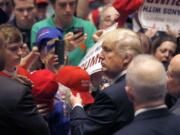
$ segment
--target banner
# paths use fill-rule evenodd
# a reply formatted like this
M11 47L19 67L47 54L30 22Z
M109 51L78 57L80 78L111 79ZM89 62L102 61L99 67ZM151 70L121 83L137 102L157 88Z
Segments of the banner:
M80 63L79 66L86 70L89 74L89 75L93 75L91 74L101 71L102 67L101 64L101 60L99 56L102 50L101 44L102 46L103 39L101 39L101 40L95 43L93 47L92 46L83 58ZM106 33L110 31L111 31L117 27L117 23L112 26L103 31L103 35L102 36Z
M138 16L141 24L143 28L149 28L153 26L154 23L156 27L156 28L161 31L166 31L166 26L168 25L170 26L172 30L180 30L180 0L144 0L144 2L143 6L139 9Z

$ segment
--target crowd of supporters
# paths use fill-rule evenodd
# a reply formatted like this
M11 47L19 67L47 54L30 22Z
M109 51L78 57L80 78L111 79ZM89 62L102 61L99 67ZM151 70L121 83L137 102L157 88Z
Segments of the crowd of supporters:
M180 81L180 30L174 30L168 23L165 31L158 31L154 22L151 28L143 28L138 20L137 15L138 10L143 4L144 0L0 0L0 132L4 135L8 135L12 134L19 135L180 135L180 131L179 127L180 121ZM93 45L102 39L101 50L99 57L102 66L101 70L93 74L89 74L86 70L79 66L81 61ZM112 26L114 28L108 32L105 31Z

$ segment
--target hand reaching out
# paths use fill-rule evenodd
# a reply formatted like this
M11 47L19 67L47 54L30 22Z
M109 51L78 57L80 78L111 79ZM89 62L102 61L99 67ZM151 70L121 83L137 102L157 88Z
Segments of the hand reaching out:
M150 29L149 27L145 33L145 35L149 37L150 38L154 37L156 35L157 31L156 25L154 23L153 25Z
M33 47L32 51L27 55L21 59L20 66L24 67L26 69L30 69L35 62L36 64L36 62L38 59L40 55L40 54L37 47Z
M103 34L103 30L99 30L94 34L93 35L93 39L96 43L98 41Z
M166 33L169 35L176 37L180 36L180 30L178 31L174 30L168 25L166 25Z
M39 113L43 116L47 116L47 115L50 111L50 110L47 104L38 104L36 105Z
M82 100L79 93L78 92L76 96L74 96L71 92L70 101L70 102L72 106L73 107L78 104L81 105L82 105Z
M87 34L82 35L82 33L73 34L75 33L72 32L70 32L66 34L64 38L65 40L66 51L72 51L73 50L83 43L87 38Z

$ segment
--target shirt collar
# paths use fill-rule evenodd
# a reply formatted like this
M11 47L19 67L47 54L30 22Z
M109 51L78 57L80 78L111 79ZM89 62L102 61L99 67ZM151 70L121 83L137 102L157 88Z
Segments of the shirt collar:
M150 111L151 110L155 110L165 108L166 108L168 107L164 104L156 107L146 108L137 109L139 110L135 111L135 116L136 116L144 112Z
M119 74L112 80L112 84L116 83L119 79L127 73L127 70L122 71L120 74Z

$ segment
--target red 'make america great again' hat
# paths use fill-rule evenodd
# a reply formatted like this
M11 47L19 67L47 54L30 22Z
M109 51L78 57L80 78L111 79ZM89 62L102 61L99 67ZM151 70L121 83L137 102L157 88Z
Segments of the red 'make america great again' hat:
M125 23L129 14L131 14L137 10L138 10L140 6L144 3L144 0L115 0L112 5L113 5L113 6L120 14L120 16L117 21L118 21L118 26L120 27L124 26Z
M94 102L94 98L92 96L89 92L90 81L90 77L86 71L77 66L65 66L61 68L60 68L58 72L56 77L56 81L71 89L71 91L75 96L78 92L79 93L82 99L83 105L85 105L90 104Z
M31 73L30 77L29 77L32 82L33 82L34 86L32 90L32 93L34 97L36 102L39 103L44 103L46 102L49 106L51 108L53 104L53 99L58 89L58 84L55 80L55 74L52 72L46 69L41 69L43 70L39 70L32 72L34 73Z

